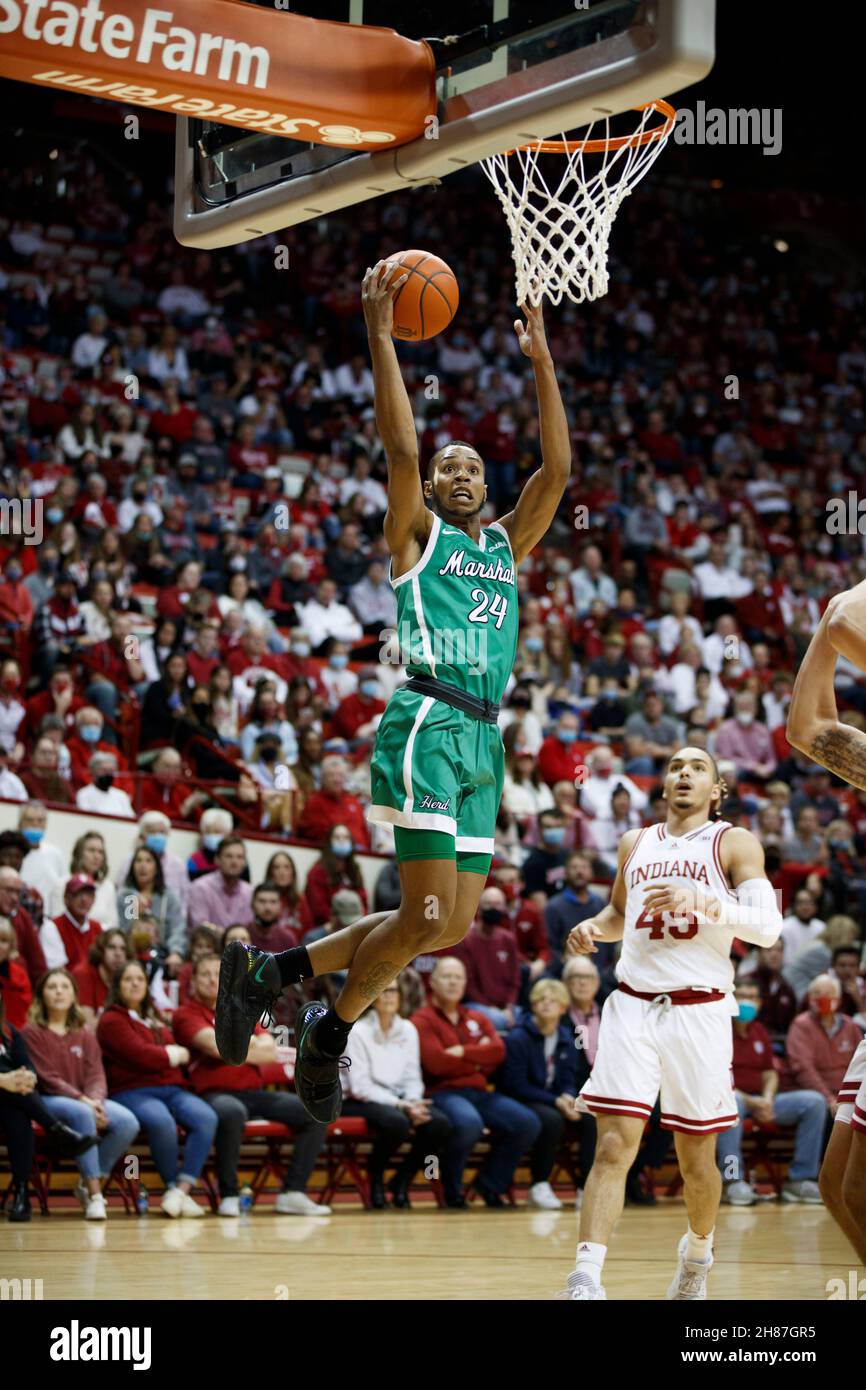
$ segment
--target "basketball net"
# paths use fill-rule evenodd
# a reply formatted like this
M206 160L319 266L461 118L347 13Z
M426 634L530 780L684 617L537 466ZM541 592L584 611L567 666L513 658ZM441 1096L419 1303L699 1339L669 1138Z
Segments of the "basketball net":
M592 124L583 139L543 141L491 156L480 161L503 206L511 236L518 304L538 305L543 297L558 305L565 295L576 304L606 295L609 283L607 261L610 230L622 202L654 163L673 129L677 112L667 102L658 100L634 109L642 113L637 129L629 136L611 136L609 116ZM565 167L558 182L546 177L541 156L564 155ZM601 155L601 163L594 171L585 161ZM650 125L654 113L664 116L664 124ZM603 127L605 135L591 139L593 129Z

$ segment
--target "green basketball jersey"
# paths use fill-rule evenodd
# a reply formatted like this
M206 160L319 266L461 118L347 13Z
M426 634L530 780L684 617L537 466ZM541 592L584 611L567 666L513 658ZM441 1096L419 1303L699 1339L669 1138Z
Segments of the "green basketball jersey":
M499 703L513 667L518 637L518 608L515 568L507 533L498 522L482 528L479 544L435 514L425 551L413 569L391 581L397 596L397 639L409 675L430 675L481 698Z

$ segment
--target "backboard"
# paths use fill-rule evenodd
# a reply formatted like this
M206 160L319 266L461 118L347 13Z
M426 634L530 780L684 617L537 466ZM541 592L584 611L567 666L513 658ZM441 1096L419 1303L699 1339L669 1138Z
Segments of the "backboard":
M574 130L600 116L617 114L658 97L669 97L705 76L714 60L715 0L425 0L410 6L403 0L291 0L293 13L341 22L393 28L406 38L429 41L436 62L436 107L425 120L425 133L409 143L370 152L307 143L178 116L175 179L175 234L182 244L207 248L232 244L311 219L389 192L435 181L501 150ZM273 0L260 0L272 40L287 7L275 8Z

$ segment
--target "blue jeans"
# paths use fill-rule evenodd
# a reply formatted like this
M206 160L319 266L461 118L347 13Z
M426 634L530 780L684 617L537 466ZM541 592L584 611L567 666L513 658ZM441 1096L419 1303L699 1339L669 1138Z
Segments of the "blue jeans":
M134 1141L139 1131L139 1122L131 1110L113 1100L105 1100L104 1107L109 1123L108 1129L102 1132L98 1144L77 1158L76 1164L83 1178L90 1179L109 1176L122 1155ZM88 1135L97 1133L94 1110L83 1101L61 1096L42 1095L44 1104L54 1117L80 1133Z
M106 718L102 736L102 740L108 743L117 743L114 729L107 720L116 720L117 708L120 696L118 688L104 678L96 676L91 680L85 692L87 701L96 707Z
M491 1150L476 1179L480 1190L500 1195L508 1190L520 1158L532 1148L541 1130L541 1122L534 1112L515 1100L495 1092L471 1088L457 1090L444 1088L436 1091L433 1097L436 1108L444 1113L452 1123L453 1129L442 1154L442 1175L446 1196L452 1198L460 1194L465 1164L486 1126L491 1132Z
M796 1126L794 1141L794 1156L787 1174L790 1181L816 1180L819 1171L827 1109L826 1101L820 1093L811 1089L776 1094L773 1104L773 1122L782 1126ZM717 1141L717 1161L726 1180L748 1180L743 1170L741 1148L744 1117L749 1113L741 1094L737 1093L736 1098L740 1121L738 1125L719 1134ZM736 1168L729 1162L733 1158L736 1162Z
M212 1107L198 1097L178 1086L158 1086L116 1093L113 1099L133 1113L146 1133L155 1163L166 1187L181 1181L195 1182L202 1171L216 1132L218 1117ZM186 1130L183 1172L179 1173L178 1123Z
M654 776L656 771L656 763L654 758L647 756L637 756L626 761L624 765L624 770L627 775L632 776Z

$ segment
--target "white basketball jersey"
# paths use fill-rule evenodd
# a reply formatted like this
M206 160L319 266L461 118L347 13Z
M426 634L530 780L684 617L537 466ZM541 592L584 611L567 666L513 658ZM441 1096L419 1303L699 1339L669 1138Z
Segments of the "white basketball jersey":
M725 821L711 821L681 837L673 838L663 823L642 829L622 870L627 896L622 953L616 968L617 978L637 991L657 993L701 987L732 991L734 975L730 952L735 933L724 927L700 925L693 919L666 913L656 919L644 916L644 894L663 885L689 887L709 897L724 901L736 898L720 865L720 840L731 824Z

